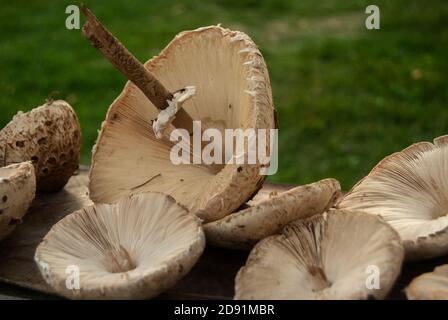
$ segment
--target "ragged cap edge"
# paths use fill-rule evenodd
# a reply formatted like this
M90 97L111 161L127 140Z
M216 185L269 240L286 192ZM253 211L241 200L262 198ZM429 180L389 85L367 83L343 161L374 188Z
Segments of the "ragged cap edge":
M82 136L79 120L73 108L65 100L50 100L45 103L27 112L19 111L13 118L0 132L0 140L5 142L5 147L0 142L0 162L8 163L7 158L8 153L14 154L12 161L24 161L33 160L37 183L37 191L50 192L56 192L64 186L75 171L79 164L80 152ZM62 160L58 158L59 154L65 153L66 158ZM16 147L18 142L25 143L19 148ZM69 151L61 148L61 144L66 148L70 146ZM52 157L54 162L47 161ZM70 133L76 132L76 137ZM11 145L16 149L11 151ZM41 147L41 140L45 141ZM41 159L48 159L45 162ZM61 120L64 125L60 125Z
M327 211L338 199L341 195L340 185L337 180L330 178L313 183L293 188L248 208L233 213L221 219L204 225L204 229L208 242L218 246L236 249L249 249L259 240L268 236L281 232L284 226L294 220L307 217ZM257 229L257 234L251 234L249 230ZM309 211L311 205L314 211ZM282 221L288 217L287 221ZM300 208L304 205L304 209ZM276 207L274 211L272 207Z
M392 255L392 260L391 265L395 266L395 269L388 270L387 275L390 279L388 288L381 288L380 292L377 293L377 298L385 298L400 273L401 267L404 257L404 251L401 240L396 230L393 228L379 216L369 215L359 211L352 211L340 209L332 209L327 212L309 217L309 218L297 220L287 225L281 234L269 236L258 242L251 251L244 266L240 268L235 279L235 300L247 299L247 295L242 297L244 293L242 287L242 279L251 267L253 265L262 263L262 253L265 251L264 246L269 242L285 239L286 229L297 223L305 225L311 223L320 223L327 224L329 219L346 214L362 217L365 221L370 220L374 223L378 223L387 229L390 233L391 237L395 238L396 242L388 244L388 247L396 251L399 249L399 254ZM371 297L364 293L362 296L356 297L352 297L349 299L367 299Z
M394 158L403 154L410 155L414 155L418 151L428 151L436 147L440 147L444 145L448 144L448 135L444 135L434 139L434 143L428 142L427 141L414 143L400 151L395 152L387 156L377 163L368 174L356 183L345 196L350 195L358 185L359 185L365 180L372 175L383 168L388 162L393 161Z
M406 261L412 261L437 257L448 253L448 227L423 237L420 237L414 240L406 240L402 242L406 252ZM416 152L423 152L432 150L436 148L448 145L448 135L443 135L433 139L433 143L425 141L415 143L399 151L387 156L383 159L370 171L368 175L364 177L353 186L350 191L345 194L336 206L339 210L340 209L339 205L343 202L345 198L353 193L357 187L363 183L364 181L383 169L389 162L393 162L395 158L404 155L415 157Z
M179 255L172 257L156 268L152 268L150 273L146 273L136 282L129 282L129 287L120 282L114 288L108 288L109 292L114 289L114 296L103 296L103 289L99 288L98 290L88 289L82 291L68 289L66 286L66 278L60 278L52 272L51 265L42 259L41 249L46 243L50 237L57 233L56 226L61 223L78 215L86 214L86 209L98 206L106 206L111 207L118 206L120 203L92 205L75 211L69 214L53 225L36 249L34 259L46 283L50 285L56 293L65 297L72 299L110 299L128 299L132 298L143 299L150 298L158 295L174 285L177 281L188 273L202 254L206 243L200 219L190 213L172 197L163 193L155 192L150 193L161 195L173 204L177 205L195 224L197 232L194 241ZM151 295L149 296L144 295L140 296L143 292L138 292L135 297L130 290L131 285L134 291L141 291L143 283L150 287ZM129 196L129 198L137 197L148 193L136 193ZM173 273L179 277L172 277Z
M245 48L239 52L247 55L247 72L249 83L248 94L254 98L254 107L258 109L256 122L250 125L254 128L276 128L277 125L274 118L275 109L273 104L270 81L266 65L262 56L254 42L244 33L223 28L219 26L208 26L189 31L181 32L163 49L159 55L155 56L144 64L147 69L151 70L166 59L168 55L178 43L199 34L209 32L220 32L224 37L228 37L234 42L242 42ZM226 165L220 173L231 175L228 184L213 194L205 206L196 212L200 218L206 221L213 221L221 218L230 213L246 201L259 188L261 183L267 177L259 175L260 165L243 164L239 166L244 169L233 170ZM92 150L91 166L88 185L90 191L94 175L95 167L98 165L95 160L97 152L101 146L114 111L132 92L134 85L128 80L123 90L110 106L107 112L105 121L103 121L97 140ZM100 204L100 200L91 195L93 201ZM225 197L231 193L232 197ZM229 198L226 202L223 198Z

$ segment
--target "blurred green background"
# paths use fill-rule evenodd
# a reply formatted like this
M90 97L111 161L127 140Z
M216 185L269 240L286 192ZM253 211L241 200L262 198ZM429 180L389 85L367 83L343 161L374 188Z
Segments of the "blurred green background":
M154 0L123 1L86 1L100 19L142 62L157 54L179 31L216 23L248 33L260 47L269 68L274 98L280 120L279 172L268 179L279 182L304 183L331 176L340 180L345 190L349 188L385 156L414 142L431 139L447 132L448 114L448 84L446 80L448 69L448 0L379 0L375 1L325 0L248 0L180 1ZM65 9L72 1L16 1L2 1L0 14L0 126L4 126L18 110L26 111L40 104L54 91L59 91L59 97L71 103L79 115L84 136L82 162L89 163L91 148L97 136L97 131L109 105L119 93L127 80L88 44L79 30L65 30ZM365 25L367 4L377 4L381 11L381 30L366 30Z

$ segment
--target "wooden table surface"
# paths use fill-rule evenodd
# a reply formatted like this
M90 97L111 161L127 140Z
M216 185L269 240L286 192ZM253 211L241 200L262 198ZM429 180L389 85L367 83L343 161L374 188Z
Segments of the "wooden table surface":
M33 259L35 249L52 225L68 214L84 206L91 204L86 184L88 167L81 167L77 175L72 177L65 189L55 194L38 195L23 221L9 237L0 243L0 299L51 299L58 298L42 279ZM177 285L160 296L159 299L231 299L233 295L234 277L241 266L245 264L248 252L207 247L199 261L187 276L182 279ZM446 257L420 262L408 263L403 266L402 273L388 299L405 299L402 290L414 277L422 273L431 271L435 266L447 263L448 259ZM266 183L260 193L264 194L276 190L288 190L293 185L278 185Z

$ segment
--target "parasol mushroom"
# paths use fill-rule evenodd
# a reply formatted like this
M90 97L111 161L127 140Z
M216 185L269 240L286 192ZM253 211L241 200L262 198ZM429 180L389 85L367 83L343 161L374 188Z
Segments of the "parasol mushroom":
M406 252L406 259L411 260L429 258L448 254L448 135L434 139L434 144L427 142L422 142L414 144L400 152L395 153L387 157L374 167L370 173L353 187L338 205L339 209L358 210L371 214L379 215L394 228L401 236Z
M78 168L81 142L81 130L76 114L70 105L62 100L49 100L45 104L26 113L20 112L0 131L0 164L6 165L28 161L32 161L35 167L37 191L46 192L54 192L63 188L69 179Z
M140 299L154 297L173 285L190 270L201 254L205 245L205 238L198 218L179 206L172 197L159 193L142 193L127 197L112 205L102 204L82 209L67 216L53 226L36 250L35 260L46 282L58 293L66 297L74 299ZM68 271L76 269L79 273L78 288L75 280L67 286Z
M26 213L35 195L36 184L34 168L30 161L17 164L13 164L0 168L0 240L4 238L12 232L17 224L21 223L23 217Z
M405 290L406 295L409 300L448 300L448 265L443 265L435 268L433 272L426 273L417 277L410 282L409 286Z
M93 151L89 187L91 199L96 203L111 203L126 195L138 192L155 191L169 194L205 221L216 220L235 210L260 188L265 178L259 171L264 164L259 162L239 164L232 160L215 166L202 163L174 164L170 157L174 143L168 139L159 139L151 128L154 118L161 121L153 127L161 126L168 129L179 128L191 129L191 119L202 121L203 128L216 129L222 133L225 129L268 129L275 128L274 110L268 73L263 57L253 42L246 34L216 26L206 27L180 33L159 55L149 60L142 68L139 63L99 22L89 11L85 10L88 20L84 28L85 35L112 63L132 81L127 83L123 91L110 107ZM178 102L184 103L184 108L177 107L160 115L160 110L165 110L173 104L171 91L186 95L177 96ZM177 110L185 115L176 123L179 112L170 126L172 115ZM193 98L186 100L192 96L192 86L197 94ZM270 142L266 147L269 156Z
M268 236L281 232L284 226L293 221L300 218L306 218L316 214L320 214L332 207L341 194L339 181L333 179L326 179L310 184L293 188L287 191L279 193L271 193L269 197L260 201L255 201L249 202L249 207L227 216L219 220L205 224L204 229L208 242L214 245L234 249L249 249L258 241Z
M237 274L235 282L235 299L353 299L384 298L399 274L404 253L398 234L386 223L379 218L361 213L335 210L321 215L316 215L304 220L298 220L285 227L283 234L271 236L260 241L252 250L245 265ZM377 271L377 283L369 279L371 270Z

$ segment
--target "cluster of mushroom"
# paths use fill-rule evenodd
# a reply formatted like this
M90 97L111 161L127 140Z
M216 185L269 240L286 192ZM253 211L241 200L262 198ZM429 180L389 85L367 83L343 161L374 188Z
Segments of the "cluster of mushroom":
M319 215L303 220L298 220L286 226L280 235L271 236L259 242L251 252L245 267L240 270L236 278L235 289L235 299L345 299L384 298L399 274L404 255L406 261L444 256L448 253L448 135L434 139L434 143L424 142L415 144L382 160L372 171L337 202L335 208L323 215ZM413 280L405 291L408 299L448 299L448 281L447 264ZM378 272L379 285L368 288L366 273L372 265Z
M292 190L272 201L262 202L240 212L233 213L261 187L265 177L260 174L261 164L227 164L212 166L199 164L174 165L169 157L173 144L158 129L185 125L179 120L182 104L188 112L187 117L207 122L210 127L270 129L276 126L268 74L263 58L252 40L245 34L215 26L181 33L157 56L147 62L142 69L132 57L126 56L129 62L122 71L131 79L136 71L141 75L128 84L109 109L94 149L89 179L89 195L95 204L71 214L55 224L36 250L35 260L46 282L58 293L70 298L151 298L166 290L190 270L201 254L205 246L204 223L211 223L207 234L213 234L213 222L228 228L226 218L230 213L241 217L243 224L257 223L258 233L247 240L242 233L240 242L253 242L278 230L297 216L308 216L331 206L339 193L339 184L334 180L325 180L320 183ZM178 113L164 124L161 109L154 97L139 80L146 77L162 82L167 92L179 92L167 97L168 104ZM88 21L84 27L84 34L95 44L101 42L96 37L109 35L87 9ZM78 290L68 289L66 283L68 266L78 266L80 278ZM274 217L271 226L265 226L258 216L267 221ZM197 95L187 100L184 95L195 91ZM294 210L298 203L304 203L301 211ZM231 236L218 231L219 238ZM177 90L186 86L195 90ZM135 66L131 73L127 68L131 65ZM150 126L155 118L157 125ZM110 44L115 38L108 38ZM98 45L100 50L107 47ZM102 53L108 57L109 51Z
M250 253L246 266L239 271L235 285L235 299L343 299L384 298L399 274L403 257L407 261L445 256L448 252L448 136L442 136L431 142L420 142L387 157L374 167L371 172L338 201L334 208L323 215L318 215L302 221L298 220L286 226L281 234L269 237L259 242ZM408 299L448 299L448 281L447 264L413 280L405 290ZM379 286L370 288L366 282L370 265L378 271Z
M61 100L51 101L26 113L20 112L0 131L0 189L0 240L9 235L22 220L33 200L36 192L54 192L63 188L78 166L81 140L79 123L75 113L69 104Z
M261 164L234 164L230 162L219 166L196 164L174 165L169 157L172 144L165 132L176 127L187 128L192 119L204 121L212 128L272 129L277 127L267 68L261 54L250 38L243 33L213 26L181 33L157 56L141 66L85 7L88 20L83 30L88 39L131 80L110 107L93 151L89 185L90 196L96 205L72 213L53 226L36 251L35 259L44 278L56 292L70 298L151 298L169 288L192 268L204 249L206 240L213 245L236 249L251 249L246 265L241 268L235 280L235 299L354 299L385 298L400 273L403 260L438 256L448 252L447 181L448 158L446 138L436 139L435 144L421 143L385 159L346 195L342 196L339 183L333 179L326 179L278 193L259 194L247 202L261 187L265 177L260 174ZM79 267L80 288L69 288L66 284L68 266ZM423 276L406 291L412 297L422 296L415 293L431 276ZM369 269L379 274L378 281L367 282ZM445 273L445 269L436 269L437 275Z

